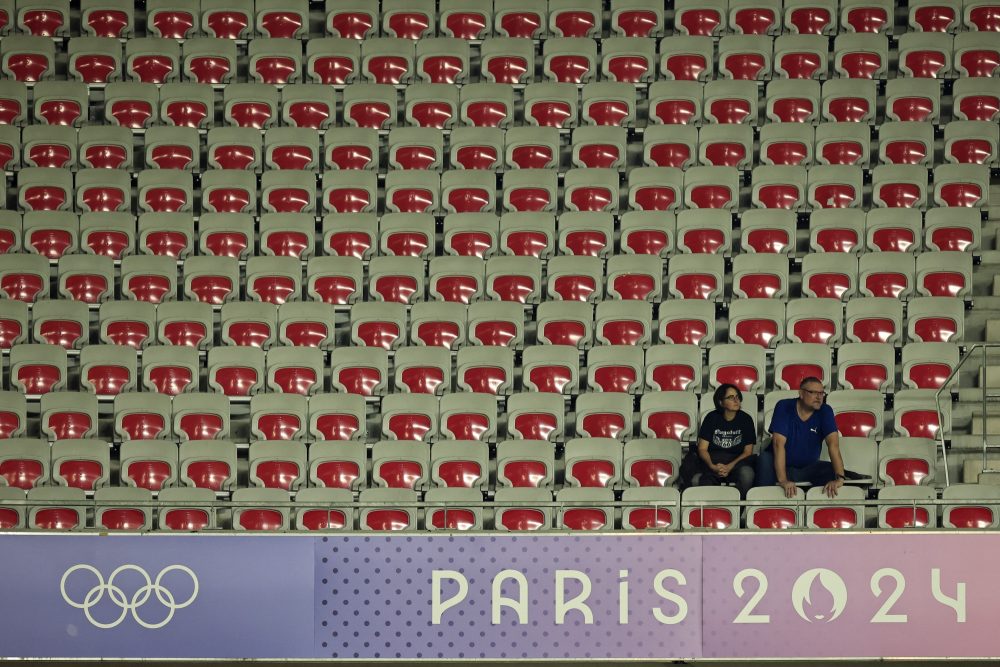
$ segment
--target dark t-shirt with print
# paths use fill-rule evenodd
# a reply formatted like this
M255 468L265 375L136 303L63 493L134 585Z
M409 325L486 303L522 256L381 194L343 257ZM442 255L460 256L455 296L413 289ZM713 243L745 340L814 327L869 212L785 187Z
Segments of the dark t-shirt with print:
M708 453L714 463L728 463L741 455L745 446L755 444L756 440L756 429L753 421L749 415L742 411L738 412L731 421L726 421L721 411L715 410L706 415L699 431L698 438L706 440L709 444Z

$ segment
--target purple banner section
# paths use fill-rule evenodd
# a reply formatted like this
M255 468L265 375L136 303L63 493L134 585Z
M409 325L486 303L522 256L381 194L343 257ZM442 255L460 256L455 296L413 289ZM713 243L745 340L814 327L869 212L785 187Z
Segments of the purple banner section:
M388 658L425 659L472 658L507 659L584 658L692 658L701 656L701 537L691 535L495 535L469 536L330 536L317 544L316 657L358 659Z
M115 657L126 658L251 657L256 658L311 657L313 639L314 538L279 536L183 536L13 535L0 535L0 559L5 573L0 602L0 657Z
M1000 550L1000 535L995 533L965 534L796 534L754 535L703 535L703 658L974 657L1000 657L1000 633L996 632L1000 575L995 559Z

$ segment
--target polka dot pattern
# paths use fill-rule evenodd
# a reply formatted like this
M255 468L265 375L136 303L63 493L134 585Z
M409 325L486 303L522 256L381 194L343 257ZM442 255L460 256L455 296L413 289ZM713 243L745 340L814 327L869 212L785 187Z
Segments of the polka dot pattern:
M389 658L487 658L496 659L697 657L701 650L700 605L701 541L680 536L498 535L461 536L375 535L323 538L317 549L316 627L316 656L365 659ZM491 594L494 576L507 569L520 571L527 581L527 623L520 624L515 609L502 606L500 623L493 626ZM561 625L556 620L556 570L577 570L591 581L591 591L586 601L593 614L593 624L586 624L584 613L570 609ZM468 597L444 613L439 625L432 624L432 574L435 569L460 571L468 581ZM683 595L689 608L683 621L670 625L661 624L652 614L655 607L668 617L678 614L678 605L655 594L653 579L663 569L674 569L684 574L686 587L667 579L663 588ZM619 623L619 582L628 581L628 624ZM581 592L581 581L566 579L564 599L570 601ZM499 591L503 597L518 598L517 582L508 579ZM442 582L441 600L450 599L459 590L456 581Z

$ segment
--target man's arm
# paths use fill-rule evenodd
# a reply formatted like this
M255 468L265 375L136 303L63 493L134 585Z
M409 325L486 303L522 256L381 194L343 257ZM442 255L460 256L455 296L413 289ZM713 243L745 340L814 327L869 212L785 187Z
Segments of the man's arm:
M786 497L791 498L795 496L796 490L796 484L787 478L785 446L787 442L787 438L783 435L779 433L772 433L772 444L774 459L775 472L778 484L784 489Z
M836 430L827 435L825 439L832 467L836 476L835 479L827 483L825 487L826 494L830 497L835 497L839 488L843 486L844 480L843 479L845 468L839 445L839 434Z

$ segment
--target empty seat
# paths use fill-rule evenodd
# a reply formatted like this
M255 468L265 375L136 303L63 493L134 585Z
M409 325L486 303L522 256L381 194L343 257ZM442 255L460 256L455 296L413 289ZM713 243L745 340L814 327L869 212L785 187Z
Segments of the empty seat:
M706 125L699 131L698 150L699 163L704 166L733 167L743 170L749 169L753 161L753 131L748 125Z
M221 127L210 129L207 136L208 164L217 169L254 171L259 170L263 161L262 141L260 132L251 127Z
M163 303L157 310L157 339L161 344L189 346L198 348L208 346L212 341L215 335L210 335L212 331L212 306L206 303L178 303Z
M858 487L850 486L844 486L837 490L837 497L831 498L826 495L824 487L812 487L806 494L806 501L817 502L806 507L806 525L810 528L828 530L840 530L863 529L865 525L864 490Z
M951 433L952 421L952 410L951 401L945 396L939 402L936 389L904 389L894 395L893 429L896 434L906 437L942 439Z
M531 126L554 127L563 129L575 127L578 123L579 113L579 94L576 86L571 83L531 83L525 88L523 94L525 119Z
M901 79L892 79L886 84L885 101L885 112L887 120L901 121L913 121L938 122L940 113L941 103L940 85L937 81L930 79Z
M936 445L934 441L926 438L911 438L886 438L880 443L878 451L879 461L879 477L887 486L926 485L933 483L935 477L936 461Z
M962 529L986 529L995 528L998 523L998 509L997 500L1000 496L995 487L985 484L956 484L944 488L942 492L942 500L950 502L942 508L942 524L945 528Z
M744 392L755 393L760 391L764 385L765 375L764 350L760 346L748 344L725 344L712 347L709 352L708 365L708 378L710 386L715 387L725 383L733 384Z
M895 252L891 253L875 252L862 255L859 261L859 290L862 295L870 297L889 297L905 300L913 293L915 285L914 273L915 267L913 255Z
M3 449L0 453L0 475L4 480L4 487L11 487L26 490L45 485L49 479L51 454L49 444L45 440L17 437L5 440Z
M627 347L598 346L587 352L587 383L590 391L609 392L641 393L643 382L644 359L641 348Z
M995 121L1000 113L1000 86L995 79L979 78L961 78L956 81L953 88L953 116L958 120Z
M645 381L647 386L654 391L700 391L702 384L702 352L696 345L681 344L651 346L647 351L645 361Z
M216 347L210 349L206 366L208 373L208 386L216 392L229 396L251 396L264 388L264 371L265 365L264 352L258 348L244 347Z
M622 441L632 437L632 398L625 393L611 393L607 394L585 394L578 396L575 404L576 416L576 435L580 438L616 439ZM617 485L620 481L620 451L617 452L615 466L616 472L612 476ZM616 451L613 447L608 453Z
M21 344L12 348L9 355L9 380L13 388L25 394L42 394L66 388L67 374L66 350L56 345L32 344Z
M702 119L703 95L703 85L698 81L657 81L650 85L649 92L649 119L654 123L658 124L675 125L700 124Z
M85 494L84 489L74 488L45 487L30 489L27 495L27 501L41 501L42 505L28 506L28 513L27 524L29 528L47 530L84 530L87 526L87 516Z
M328 33L343 38L354 40L358 40L377 34L379 29L378 22L379 16L378 3L370 0L357 0L352 2L338 2L330 3L326 8L325 26Z
M281 113L282 119L286 125L303 129L324 130L335 124L336 116L336 101L334 91L328 88L313 85L308 84L292 84L284 87L281 96L282 102Z
M410 313L410 340L417 345L433 347L441 347L447 350L457 350L467 342L467 310L463 303L450 303L422 302L414 305Z
M222 395L193 392L178 395L174 398L172 415L173 425L172 430L179 438L187 440L212 440L228 437L230 429L230 408L228 398Z
M525 390L563 394L573 394L578 391L580 368L577 348L565 345L553 345L549 346L533 346L525 349L522 358L523 375L522 380ZM477 352L486 348L465 348L462 353Z
M52 464L52 478L56 485L92 491L109 484L111 468L110 461L110 447L108 443L98 439L67 439L54 441L51 448Z
M497 127L506 128L514 121L514 99L513 90L510 85L497 83L477 83L461 86L459 115L462 122L469 126L482 127Z
M958 379L957 374L949 383L948 378L957 366L959 357L957 345L953 343L931 342L909 343L903 346L901 367L903 384L908 388L923 389L941 389L947 381L949 386L957 385Z
M380 347L387 350L392 350L406 344L406 312L405 305L398 303L386 303L364 302L355 305L351 311L351 341L358 346Z
M880 343L846 343L838 349L838 385L843 389L871 390L883 392L892 391L895 385L895 354L891 345Z
M429 445L421 442L403 442L379 441L372 446L372 482L382 487L422 491L430 484L430 462Z
M417 529L420 512L417 506L417 495L412 489L386 488L365 489L361 493L360 500L365 506L360 512L359 523L361 530L376 531L408 531Z
M636 211L671 211L679 208L686 194L682 186L683 173L679 168L665 167L636 167L629 172L628 189L628 199L629 209ZM725 186L699 186L706 190L710 187L717 187L721 190ZM704 201L703 193L698 193L699 201ZM692 167L691 169L710 169L705 167Z
M990 178L990 170L986 165L963 164L943 164L934 168L934 201L938 206L953 207L971 207L976 208L988 206Z
M337 348L331 354L330 364L331 374L331 387L343 392L365 396L383 396L388 390L388 358L386 349L373 347L364 348Z
M718 300L722 295L724 284L724 258L720 255L679 255L671 258L668 267L669 274L668 290L670 294L676 298L685 299L702 299L712 301Z
M958 342L964 340L964 305L963 300L946 296L913 297L907 305L907 339L912 342Z
M191 487L208 489L214 491L230 491L236 484L236 448L233 443L226 441L203 442L199 441L187 441L181 443L179 451L180 477L184 484Z
M240 279L238 262L234 258L222 257L189 257L184 264L184 292L190 299L216 305L239 299L239 287Z
M143 441L169 437L171 432L172 397L163 394L129 393L116 396L114 402L114 434L124 443L130 441ZM143 466L141 475L148 479L152 476L161 477L162 467L158 465ZM123 455L122 461L123 479L130 472ZM174 468L176 468L176 446L173 453ZM126 483L131 483L127 478Z
M654 438L668 439L689 442L693 440L698 427L697 396L691 391L667 391L665 392L648 392L643 395L640 404L640 431L643 436Z
M877 87L874 81L868 83L858 80L839 79L825 81L822 86L822 117L828 121L842 123L857 122L870 124L874 122L877 110L876 105Z
M301 530L321 531L342 530L354 530L354 509L349 506L353 501L353 495L349 490L317 488L300 489L296 494L296 501L295 526Z
M556 496L557 502L565 504L560 506L557 521L557 527L577 531L581 530L590 531L610 531L616 528L615 510L611 505L615 496L611 489L576 488L568 487L557 492Z
M831 346L839 346L843 337L844 319L843 306L838 299L823 299L819 300L803 298L788 301L786 312L786 336L790 342L809 343L819 343Z
M926 501L933 501L937 499L937 490L929 487L897 486L888 486L879 490L879 501L892 501L879 504L878 524L880 528L902 529L907 528L932 528L937 526L937 509L935 505Z
M256 531L280 531L287 530L290 525L290 499L287 491L279 488L241 488L233 491L233 501L236 505L233 510L233 528L237 530Z
M303 443L280 441L259 441L251 444L249 450L249 480L256 487L277 488L293 492L305 483L307 473L306 448Z
M42 434L52 440L97 437L97 397L90 394L74 392L50 392L42 396L40 407L40 428Z
M364 440L367 431L365 397L357 394L320 394L311 398L309 404L309 432L312 437L318 440Z
M255 7L255 25L258 33L266 37L279 38L301 38L309 32L308 12L307 3L301 0L297 2L289 2L273 0L257 0Z
M854 342L869 343L887 343L897 345L902 341L903 304L897 299L885 297L854 299L847 303L845 325L848 339Z
M551 488L554 472L554 446L544 441L524 440L508 440L497 444L497 481L498 487L529 488Z
M442 436L456 440L492 442L496 439L497 418L496 401L487 394L466 394L456 393L443 396L440 405L440 428Z
M924 296L962 298L970 295L972 288L972 258L970 254L953 251L940 251L918 255L916 265L916 282L917 292Z
M739 528L740 518L736 504L740 501L739 491L734 487L710 486L708 487L692 487L684 491L682 495L682 523L685 529L735 530Z
M229 345L255 347L266 349L276 340L277 322L277 309L274 304L266 303L235 302L224 304L220 316L220 338L223 344Z
M11 35L6 37L0 50L0 70L8 77L19 82L35 82L52 78L55 67L55 54L54 43L51 38L37 35L28 36L24 35Z
M752 299L733 299L730 304L729 319L729 338L731 342L758 345L766 349L781 344L784 339L785 304L778 300L762 302Z
M549 31L558 37L598 37L601 31L602 12L600 3L594 0L556 0L549 3L548 23Z
M879 391L865 389L863 390L842 390L830 392L827 398L827 403L833 408L839 432L843 438L868 438L880 441L884 434L884 399Z
M90 317L88 303L81 301L46 300L35 304L32 311L31 328L31 339L35 342L59 346L68 350L77 350L89 343L90 335L89 321Z
M142 385L148 391L174 395L199 389L200 367L197 350L189 347L167 346L152 346L144 350L142 370Z
M921 248L921 235L922 217L919 211L905 208L889 208L887 209L873 209L868 212L866 222L866 246L869 251L882 252L918 252Z
M309 449L309 478L314 487L323 488L342 489L350 492L367 486L367 453L364 443L340 441L320 441L312 444Z
M684 177L684 203L686 208L704 208L733 210L739 205L739 171L732 167L713 167L694 167L686 171Z
M829 349L825 345L813 343L788 343L783 345L779 345L775 352L774 369L774 384L776 389L796 390L805 378L815 377L825 384L831 380L831 365Z
M673 248L675 236L675 228L676 222L673 214L656 211L630 211L622 215L619 223L620 235L620 250L626 254L647 254L661 257L665 257Z
M854 261L837 253L815 253L806 256L803 260L802 269L802 296L848 300L857 292L858 274Z
M552 441L561 441L564 430L565 410L562 397L555 394L528 392L510 395L507 406L507 428L509 436L516 439Z

